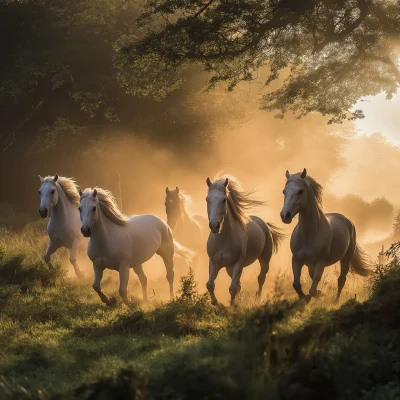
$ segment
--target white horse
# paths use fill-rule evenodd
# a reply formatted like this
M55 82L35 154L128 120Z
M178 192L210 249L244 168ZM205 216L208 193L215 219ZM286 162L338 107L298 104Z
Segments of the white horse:
M155 254L160 255L165 264L170 291L170 297L172 301L174 294L173 288L174 274L174 254L190 261L194 254L174 240L169 226L161 219L153 215L142 215L127 217L119 209L114 198L110 192L100 188L91 189L89 188L80 193L80 204L79 208L82 225L81 231L85 237L90 237L88 249L88 255L93 264L95 278L94 279L93 288L98 294L102 302L108 305L112 305L117 301L113 298L109 299L101 290L101 282L104 269L113 269L119 272L120 282L119 293L125 303L128 303L127 290L130 268L134 270L138 277L142 286L143 300L147 302L147 278L143 271L142 264L147 261Z
M44 259L47 264L51 265L51 255L62 246L70 249L70 262L73 266L77 277L83 277L83 273L79 269L76 259L82 237L80 230L80 220L78 208L79 202L79 195L77 187L73 179L56 175L54 177L48 176L44 178L39 175L42 184L39 190L40 200L40 204L39 213L42 218L50 217L47 229L50 240L46 254L44 255Z
M283 191L284 197L284 205L280 215L283 223L290 224L294 217L299 213L299 221L292 234L290 245L292 253L292 266L294 278L293 286L299 297L307 300L320 294L317 288L325 268L340 261L341 271L338 281L338 289L336 300L338 302L345 283L347 274L351 265L352 271L361 276L368 276L371 272L368 259L356 242L356 230L352 222L340 213L324 213L322 206L322 186L312 178L308 176L305 168L301 173L291 174L286 170L286 184ZM302 266L307 265L312 284L308 296L304 295L300 281Z
M276 252L284 236L274 225L265 223L261 218L254 216L246 217L245 210L265 203L250 198L253 192L244 192L241 188L239 182L231 176L218 177L213 183L207 177L208 193L206 198L210 232L207 244L207 250L209 258L209 279L207 287L212 300L212 304L217 305L218 301L214 293L216 279L220 269L226 267L228 274L232 279L229 291L231 295L231 304L234 304L235 298L240 289L240 278L244 267L248 266L258 259L261 269L258 279L259 288L257 294L260 298L273 252Z

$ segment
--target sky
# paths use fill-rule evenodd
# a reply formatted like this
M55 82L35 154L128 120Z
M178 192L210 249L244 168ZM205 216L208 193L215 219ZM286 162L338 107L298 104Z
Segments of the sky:
M387 101L384 93L374 96L367 97L357 103L355 108L361 108L364 112L365 118L356 122L359 135L370 135L374 133L379 132L386 136L389 141L395 145L400 146L400 91L390 100Z

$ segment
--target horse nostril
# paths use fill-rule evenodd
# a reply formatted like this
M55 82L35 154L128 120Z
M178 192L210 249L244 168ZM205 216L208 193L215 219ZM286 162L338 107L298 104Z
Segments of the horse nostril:
M209 228L212 229L211 222L209 222Z
M216 225L216 229L218 229L219 230L221 225L219 221Z

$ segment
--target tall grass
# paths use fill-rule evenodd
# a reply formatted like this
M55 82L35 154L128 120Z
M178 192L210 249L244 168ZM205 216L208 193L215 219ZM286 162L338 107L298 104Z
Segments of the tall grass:
M91 280L68 279L65 272L66 254L58 255L53 271L39 260L47 242L43 231L28 228L18 233L3 229L0 241L0 399L191 399L195 400L238 399L397 399L400 395L400 362L400 263L394 251L390 265L377 269L368 286L368 297L363 283L362 293L366 300L351 298L340 307L333 307L328 298L306 304L291 296L290 283L284 275L278 277L266 304L257 304L251 296L242 295L239 307L212 307L206 294L199 292L193 271L182 278L177 298L171 302L152 301L145 307L137 299L128 307L120 302L114 307L108 308L101 303L91 287ZM104 291L115 293L118 288L114 279L104 279ZM130 293L139 294L140 290L136 280L130 283Z

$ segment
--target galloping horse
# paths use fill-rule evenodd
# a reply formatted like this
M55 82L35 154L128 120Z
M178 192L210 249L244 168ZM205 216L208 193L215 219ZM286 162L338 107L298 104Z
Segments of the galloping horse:
M94 279L93 288L98 294L102 302L108 305L112 305L117 301L113 298L109 299L101 290L101 282L104 269L113 269L119 271L120 283L119 293L125 303L128 303L127 290L130 268L134 270L138 277L142 286L143 300L147 302L147 278L143 271L142 264L150 259L154 254L158 254L163 259L167 272L167 278L170 290L170 299L173 300L174 262L174 254L189 261L194 254L174 240L171 230L164 221L153 215L142 215L127 217L119 209L114 198L110 192L100 188L91 189L89 188L80 193L80 204L79 208L82 225L81 232L86 237L90 237L88 249L88 255L93 264L95 278Z
M50 240L47 251L43 258L47 264L51 265L50 259L52 254L61 247L65 247L70 249L70 262L73 266L77 276L82 277L83 275L78 266L76 259L79 248L82 238L80 231L80 221L78 208L79 202L79 195L77 187L73 179L56 175L53 177L48 176L44 178L39 175L42 184L39 190L40 200L40 204L39 213L42 218L50 217L47 229Z
M260 298L273 252L276 252L284 235L275 227L271 224L264 222L261 218L254 216L246 217L245 210L265 203L250 198L253 192L243 192L237 179L231 176L218 177L213 183L207 177L208 193L206 198L210 232L207 244L207 250L209 258L209 280L206 285L211 296L212 304L217 305L218 301L214 293L216 279L220 269L226 266L227 272L232 279L229 291L231 295L231 304L235 303L235 298L241 287L240 278L244 267L248 266L258 259L261 269L258 279L259 288L257 294Z
M173 231L174 238L181 242L184 246L194 250L197 254L193 262L197 264L198 254L205 250L205 239L204 234L208 229L208 224L207 219L201 216L190 214L189 207L192 203L192 198L186 193L177 187L170 190L167 186L166 191L165 204L167 219L167 223Z
M292 234L290 245L292 253L292 264L294 279L293 286L299 297L309 299L321 293L317 289L325 267L332 265L339 261L341 265L341 271L338 281L338 289L336 300L338 302L345 283L347 274L351 265L352 271L361 276L366 276L370 274L369 262L365 254L356 243L356 230L352 222L340 213L324 213L322 207L322 197L323 191L322 186L307 174L306 168L300 173L291 174L286 170L287 181L284 190L284 205L280 215L283 223L290 224L294 217L299 213L299 221ZM307 265L312 284L308 296L304 295L300 281L302 266Z

